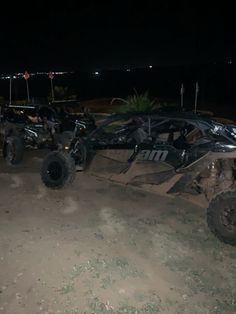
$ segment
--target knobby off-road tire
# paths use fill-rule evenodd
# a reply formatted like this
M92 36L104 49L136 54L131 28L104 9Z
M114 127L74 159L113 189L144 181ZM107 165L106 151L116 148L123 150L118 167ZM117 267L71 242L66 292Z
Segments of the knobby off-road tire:
M236 246L236 191L227 191L229 192L224 192L218 195L211 201L207 210L207 221L209 228L217 238L223 242L231 245Z
M19 164L22 161L23 157L24 149L24 145L23 141L20 137L16 136L9 136L5 141L3 145L3 154L4 158L8 164L13 165Z
M75 165L75 163L73 159L68 153L64 152L51 152L51 153L47 155L43 162L41 170L41 178L43 182L48 188L55 189L60 189L65 187L69 185L74 181L76 172Z

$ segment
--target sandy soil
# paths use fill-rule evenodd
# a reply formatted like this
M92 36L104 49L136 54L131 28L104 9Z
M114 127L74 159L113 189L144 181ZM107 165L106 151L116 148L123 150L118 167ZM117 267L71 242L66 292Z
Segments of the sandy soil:
M101 314L110 313L115 314L198 313L212 313L219 314L236 312L236 249L219 242L207 229L204 211L180 199L169 199L113 184L84 174L78 174L75 182L71 187L61 191L47 190L41 183L38 172L42 156L34 154L19 167L7 167L0 160L0 313L15 314L61 313L66 314Z

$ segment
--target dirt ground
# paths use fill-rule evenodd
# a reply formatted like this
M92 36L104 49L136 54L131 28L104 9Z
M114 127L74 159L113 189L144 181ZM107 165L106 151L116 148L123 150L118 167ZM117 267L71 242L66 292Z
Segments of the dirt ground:
M176 313L183 314L212 313L216 314L236 313L236 249L219 242L207 229L204 210L177 198L173 199L161 197L118 185L80 173L71 187L60 191L47 190L41 183L38 171L42 159L41 155L30 155L21 166L7 168L1 159L0 164L0 313L17 314L59 313L64 314L137 314Z

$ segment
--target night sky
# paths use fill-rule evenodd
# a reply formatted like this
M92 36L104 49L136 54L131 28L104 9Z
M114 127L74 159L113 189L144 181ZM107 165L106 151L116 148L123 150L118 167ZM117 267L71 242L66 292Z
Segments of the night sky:
M83 70L110 69L134 66L139 67L151 64L159 66L182 64L195 64L229 60L234 60L236 50L233 9L225 5L221 7L214 2L212 6L207 2L201 6L197 1L194 5L188 1L157 1L151 0L139 1L84 1L83 5L76 1L64 1L62 5L57 1L32 1L28 4L19 0L17 5L13 2L1 9L0 14L1 29L0 72L22 71L26 69L31 71L52 69L59 70Z

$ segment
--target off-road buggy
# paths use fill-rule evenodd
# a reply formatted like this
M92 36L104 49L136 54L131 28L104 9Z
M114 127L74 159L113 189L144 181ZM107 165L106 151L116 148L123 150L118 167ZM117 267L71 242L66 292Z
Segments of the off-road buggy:
M51 147L54 142L54 134L58 132L59 122L54 119L54 111L46 105L37 104L17 105L11 105L4 105L1 110L2 112L2 116L0 126L0 130L1 144L3 155L7 162L11 164L17 164L22 160L24 151L26 148L37 149L44 147Z
M188 113L184 112L166 114L162 112L148 115L140 114L128 114L111 116L87 136L83 139L76 136L72 138L69 146L50 153L43 162L41 173L42 180L47 187L57 189L64 187L73 181L77 167L85 171L120 183L134 185L155 192L167 195L180 195L207 208L207 220L209 228L220 240L232 245L236 245L236 195L234 191L236 172L236 126L221 124L199 114Z
M73 114L66 111L68 102L55 102L49 105L45 104L35 103L24 105L6 105L2 107L1 121L0 126L0 140L4 158L11 164L18 164L22 159L25 148L36 149L45 148L56 149L60 143L64 145L74 136L73 133L75 122L76 120L79 127L80 135L95 126L93 118L91 118Z
M76 100L60 100L56 101L50 102L50 108L54 109L56 119L60 121L60 130L61 132L68 131L74 132L75 125L75 121L77 124L77 129L79 125L80 127L80 134L84 134L93 130L96 128L95 120L93 116L88 110L88 108L84 107Z

